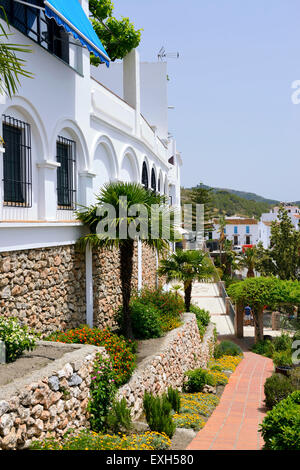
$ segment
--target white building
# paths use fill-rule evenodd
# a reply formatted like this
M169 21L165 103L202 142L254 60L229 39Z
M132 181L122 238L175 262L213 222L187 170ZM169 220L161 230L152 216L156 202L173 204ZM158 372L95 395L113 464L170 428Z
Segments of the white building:
M229 217L224 220L226 220L226 224L224 232L227 240L231 241L234 246L241 245L239 246L248 245L256 245L259 240L258 221L253 218ZM219 225L216 220L214 226L214 230L209 233L208 239L213 240L217 240L220 238Z
M159 69L150 63L148 73L141 74L138 52L133 50L118 67L124 95L120 97L108 89L111 75L115 79L113 63L108 69L104 64L96 68L90 66L89 51L62 27L58 27L55 21L45 17L43 0L28 0L24 2L1 0L0 4L5 7L12 24L13 42L27 45L32 49L32 54L24 54L28 69L35 75L33 79L22 79L19 94L11 99L2 96L0 107L2 118L2 135L5 141L5 154L0 163L1 184L0 191L1 249L5 251L28 247L75 241L81 230L73 212L76 205L88 205L94 202L96 194L105 182L118 180L141 182L161 193L172 196L172 204L180 204L180 167L182 163L174 140L168 140L167 129L167 80L162 80L166 65L161 63ZM155 84L149 96L147 87L151 81L151 72L157 69ZM88 0L81 0L83 11L88 15ZM101 84L102 72L108 87ZM146 89L142 87L147 76ZM162 103L157 108L153 103ZM140 112L143 103L143 116ZM18 147L18 154L13 153Z
M0 284L1 314L25 318L29 325L44 331L83 323L112 324L113 311L120 302L118 255L112 252L102 259L101 254L87 253L83 260L77 255L75 243L84 232L84 227L75 219L74 209L92 204L104 183L117 180L140 183L171 198L171 204L180 205L180 168L182 161L174 139L168 139L167 106L167 84L165 64L159 67L149 64L148 71L141 74L138 52L133 50L119 66L120 78L114 74L114 63L108 69L109 60L88 19L88 0L1 0L11 24L11 42L30 47L32 54L17 54L26 61L26 68L34 75L32 79L22 77L18 94L11 99L0 95L1 133L5 143L5 153L0 153ZM139 245L135 261L134 283L136 288L141 288L147 279L153 286L157 279L157 258ZM90 49L105 62L95 69L90 64ZM121 88L121 96L110 90L116 78ZM156 74L150 90L151 75Z
M269 213L263 213L260 220L259 225L259 239L262 243L265 248L269 248L270 244L271 231L272 223L278 221L279 209L281 208L277 206L272 208ZM299 207L292 204L283 203L281 204L287 212L295 229L299 230L300 215L300 211Z

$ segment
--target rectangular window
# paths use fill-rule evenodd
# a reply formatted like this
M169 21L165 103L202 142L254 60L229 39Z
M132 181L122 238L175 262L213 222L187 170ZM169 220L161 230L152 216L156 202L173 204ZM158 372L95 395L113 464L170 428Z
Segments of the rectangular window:
M42 8L44 8L44 4L43 0L21 0L25 3L20 3L10 0L0 0L0 5L3 6L10 24L53 54L60 58L65 62L69 64L69 35L64 29L56 24L55 20L47 18ZM0 14L3 18L3 13L0 8ZM40 8L35 8L36 6Z
M32 178L31 155L31 133L29 124L9 116L3 115L3 136L5 151L3 158L3 171L4 205L13 206L31 207L32 203Z
M238 227L236 226L234 226L234 234L238 234Z
M246 226L246 234L250 234L250 226Z
M76 146L75 142L66 138L59 136L57 143L57 162L61 164L57 171L57 194L58 208L66 210L75 210L76 202Z

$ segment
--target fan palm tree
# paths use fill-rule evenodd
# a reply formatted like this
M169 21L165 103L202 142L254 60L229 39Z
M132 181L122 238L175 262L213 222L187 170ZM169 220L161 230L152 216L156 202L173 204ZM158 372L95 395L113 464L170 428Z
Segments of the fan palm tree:
M221 267L223 264L223 255L224 245L226 238L225 232L226 224L226 220L224 216L223 215L219 217L218 222L219 227L218 230L219 235L220 233L219 239L220 257L220 261Z
M17 44L8 43L10 34L6 32L4 26L0 22L0 94L6 94L11 98L17 91L20 84L20 76L32 78L32 74L24 69L25 64L25 60L18 58L16 54L19 53L27 53L32 51L26 46L21 46ZM4 8L0 6L0 15L5 19L8 29L9 25Z
M258 259L256 246L251 248L250 247L246 249L244 254L239 258L238 265L243 268L247 268L247 277L255 277L255 269Z
M89 228L89 233L78 240L78 244L83 250L88 245L92 248L101 248L110 249L114 247L119 248L120 258L120 273L122 296L122 302L126 337L133 338L130 310L130 304L132 285L134 243L139 239L145 244L160 252L169 248L169 241L174 241L175 213L166 203L165 197L147 190L142 185L135 183L115 182L104 185L96 199L96 204L89 207L82 208L77 211L77 218Z
M193 280L203 281L211 278L216 274L215 269L206 253L198 250L186 250L188 251L179 250L166 259L161 260L158 274L166 276L167 281L170 282L174 280L183 282L185 305L186 311L189 312L190 310Z

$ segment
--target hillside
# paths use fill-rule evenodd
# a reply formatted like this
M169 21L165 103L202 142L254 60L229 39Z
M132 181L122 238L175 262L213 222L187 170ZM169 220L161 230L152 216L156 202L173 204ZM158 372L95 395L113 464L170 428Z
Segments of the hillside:
M212 198L211 205L216 215L223 214L229 216L235 215L240 216L260 218L262 213L269 212L272 206L276 205L278 201L267 199L253 193L217 188L212 188L211 194ZM182 202L183 204L188 202L190 194L192 188L182 188L181 192ZM209 186L202 185L208 190Z

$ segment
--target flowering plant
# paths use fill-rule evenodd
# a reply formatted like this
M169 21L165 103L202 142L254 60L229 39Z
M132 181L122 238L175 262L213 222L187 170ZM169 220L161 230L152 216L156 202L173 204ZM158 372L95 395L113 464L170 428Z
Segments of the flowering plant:
M36 345L37 336L29 330L27 326L21 326L18 320L14 318L7 319L3 318L0 318L0 340L4 341L6 350L6 362L13 362L22 355L23 351L28 350L30 351L34 349Z
M90 399L88 407L88 410L90 414L90 422L92 430L98 432L106 429L107 423L107 416L116 392L116 388L113 369L109 360L103 359L101 355L98 354L94 364L91 378L90 391Z
M56 332L47 337L46 340L68 343L77 343L90 344L96 346L101 346L105 348L110 357L115 376L116 385L121 386L129 380L135 367L136 358L134 352L135 344L130 340L126 340L122 337L113 333L107 329L102 330L97 328L90 328L85 326L64 332Z

